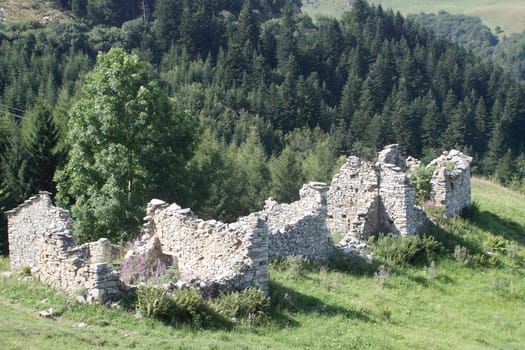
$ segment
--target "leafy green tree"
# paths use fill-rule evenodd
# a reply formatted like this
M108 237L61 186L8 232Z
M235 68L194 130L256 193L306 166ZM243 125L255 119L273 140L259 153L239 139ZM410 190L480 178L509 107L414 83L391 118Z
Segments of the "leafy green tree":
M112 49L106 54L99 54L95 68L86 78L81 97L71 110L69 139L70 145L69 160L64 169L57 173L58 200L61 205L71 205L72 215L75 220L74 229L81 240L93 239L104 236L116 241L129 238L137 232L146 202L155 197L184 204L186 200L183 189L186 177L184 169L195 148L197 126L195 120L187 114L178 110L174 103L151 80L137 56L126 54L122 49Z

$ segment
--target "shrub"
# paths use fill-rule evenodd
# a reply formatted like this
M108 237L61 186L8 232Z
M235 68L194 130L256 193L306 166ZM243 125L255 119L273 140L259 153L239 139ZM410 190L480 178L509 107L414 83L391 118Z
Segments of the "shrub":
M490 236L487 241L486 244L489 250L493 251L494 252L505 252L506 249L509 242L505 239L501 237L497 236Z
M203 322L209 320L211 314L209 308L200 294L193 290L188 289L182 290L175 290L172 295L165 289L152 286L143 286L138 289L137 294L136 311L148 318L155 318L167 321L173 321L190 322L194 325L201 326Z
M172 297L174 302L172 310L172 319L179 321L189 321L196 326L200 326L203 322L208 320L210 315L209 309L201 295L195 291L190 289L185 289L183 290L175 290Z
M496 267L500 265L500 261L496 256L479 253L478 254L474 254L472 257L472 261L475 265L479 266L488 267Z
M429 167L421 167L413 171L410 175L410 182L414 185L415 189L416 203L420 205L426 201L430 199L431 187L430 181L434 172L436 168L434 165Z
M266 296L262 290L252 287L239 292L235 292L222 295L219 302L216 304L216 308L219 313L227 318L252 319L256 317L260 317L265 315L270 305L270 298Z
M137 296L136 311L143 315L145 317L162 319L163 320L169 320L171 317L175 302L173 298L171 298L166 290L153 287L154 286L143 286L138 289Z
M388 264L394 266L400 266L411 265L419 263L428 263L433 260L438 253L442 250L442 245L431 236L413 236L403 237L390 234L386 236L380 235L373 243L373 250L376 255L384 260Z

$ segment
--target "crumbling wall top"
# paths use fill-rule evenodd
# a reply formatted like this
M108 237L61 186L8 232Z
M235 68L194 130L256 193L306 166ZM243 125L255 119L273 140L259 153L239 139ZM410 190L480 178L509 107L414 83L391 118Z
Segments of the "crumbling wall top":
M441 156L431 161L427 166L428 167L435 166L439 168L444 167L448 176L453 177L457 176L469 168L473 158L469 156L465 155L461 152L453 149L453 150L443 152Z
M392 165L400 169L398 171L406 171L407 167L406 160L403 156L399 148L399 144L393 144L386 146L383 150L379 152L378 157L378 165L388 166L393 169ZM393 170L398 170L394 168Z

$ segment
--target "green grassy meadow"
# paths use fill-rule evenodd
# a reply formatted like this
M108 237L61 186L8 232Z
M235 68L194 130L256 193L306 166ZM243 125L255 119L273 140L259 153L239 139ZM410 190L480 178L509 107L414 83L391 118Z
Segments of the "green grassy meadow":
M372 4L380 4L384 9L391 8L395 11L399 11L404 15L415 14L423 12L428 13L436 13L443 10L453 14L461 14L472 15L480 17L485 24L493 29L498 25L508 34L525 31L525 2L521 0L481 0L477 1L471 0L428 0L424 1L410 0L368 0ZM339 16L342 11L350 8L347 0L304 0L302 10L314 17L317 15L330 16Z
M267 317L258 326L242 321L232 326L219 326L204 329L198 326L165 324L157 320L135 318L132 310L75 304L66 296L32 280L22 281L15 277L0 279L0 349L175 349L523 349L525 340L525 197L485 180L473 178L472 194L477 206L466 217L442 221L443 229L435 235L443 245L443 251L432 264L403 267L389 266L389 273L380 277L354 270L342 271L325 264L272 264L270 294L273 302ZM488 263L467 263L454 255L456 245L467 248L472 256L492 252L486 256L495 257ZM55 320L38 318L37 311L54 307L59 316ZM4 258L0 263L0 271L8 270L8 261Z

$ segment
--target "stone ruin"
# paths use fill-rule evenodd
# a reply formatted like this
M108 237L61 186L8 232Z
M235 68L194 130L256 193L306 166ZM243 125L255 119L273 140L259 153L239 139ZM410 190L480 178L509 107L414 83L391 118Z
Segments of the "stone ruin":
M439 157L429 163L428 167L436 167L431 180L431 187L432 189L431 196L435 204L445 208L445 214L448 218L460 214L463 209L471 205L470 178L470 165L472 158L456 150L452 150L449 152L445 152Z
M121 285L118 274L114 273L108 264L118 255L119 248L110 244L107 239L102 239L96 242L88 243L78 246L76 239L70 232L71 220L68 210L54 207L51 202L50 193L41 191L37 196L32 197L16 208L7 212L11 268L17 268L30 267L32 275L54 287L62 289L70 293L76 293L83 289L88 300L96 300L104 302L120 292Z
M326 222L327 208L327 194L328 186L324 183L312 182L303 186L300 191L300 200L289 204L279 204L270 197L266 202L263 212L266 217L266 223L269 233L269 242L268 253L270 258L284 258L294 256L318 260L326 260L331 256L334 250L334 244Z
M403 158L397 145L390 145L380 152L376 164L351 156L332 180L331 186L317 182L306 183L300 191L300 200L289 204L278 203L271 198L267 200L264 209L228 224L213 220L206 221L199 218L189 209L155 199L148 203L142 237L126 256L145 254L156 256L166 255L172 257L177 263L183 285L197 281L202 293L208 296L215 296L222 292L242 289L253 286L268 292L268 259L296 256L312 259L328 259L335 250L379 232L390 232L400 235L413 235L423 230L429 221L422 209L414 204L414 188L410 181L410 170L420 166L420 162L412 158ZM49 192L41 192L7 213L11 268L31 267L34 277L72 293L81 289L85 291L89 299L106 302L127 287L120 280L118 271L113 271L111 265L120 255L120 250L106 239L79 245L70 230L72 220L68 211L52 206ZM470 163L472 158L452 149L427 165L435 168L431 181L433 202L445 208L446 216L454 216L470 204ZM344 233L345 237L337 246L331 236L336 232Z
M328 187L323 183L308 183L300 191L300 200L290 204L280 204L268 198L264 210L239 219L235 222L228 224L213 220L205 221L199 218L188 208L183 209L176 204L169 204L157 199L153 200L148 204L144 227L144 233L136 251L129 254L141 254L168 255L177 261L181 283L188 284L199 279L201 292L206 295L213 296L225 291L238 290L253 286L268 292L268 263L270 258L298 256L314 259L328 259L335 248L326 223L326 195Z
M351 156L333 178L328 195L328 224L331 232L341 232L346 236L340 244L355 239L366 239L370 236L379 232L390 233L401 235L413 235L422 231L431 224L423 209L415 204L414 187L410 181L410 172L420 167L422 163L411 157L404 159L396 143L385 147L378 155L378 161L374 163ZM429 163L428 167L435 168L431 181L431 192L432 202L445 208L446 217L455 216L471 204L470 193L470 166L471 158L456 150L451 150Z
M176 204L170 204L154 199L148 204L144 234L141 245L148 247L156 247L156 254L169 255L176 260L182 281L192 282L197 279L202 281L202 288L206 288L206 294L215 295L222 291L237 290L255 286L268 292L268 234L264 218L256 213L245 217L239 218L237 222L228 224L213 220L205 221L199 218L188 208L184 209ZM152 249L147 247L146 253L151 255Z

